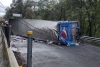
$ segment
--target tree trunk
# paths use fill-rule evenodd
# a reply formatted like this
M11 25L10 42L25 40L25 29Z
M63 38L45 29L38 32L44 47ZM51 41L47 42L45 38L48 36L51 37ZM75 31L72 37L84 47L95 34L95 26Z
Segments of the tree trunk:
M92 36L92 25L91 18L90 14L88 10L88 7L86 6L87 13L89 25L89 36Z

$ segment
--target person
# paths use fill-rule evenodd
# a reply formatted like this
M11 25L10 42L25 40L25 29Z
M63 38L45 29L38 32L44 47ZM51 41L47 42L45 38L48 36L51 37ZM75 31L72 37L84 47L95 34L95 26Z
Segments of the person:
M80 28L76 33L76 40L79 44L80 40L81 34Z
M61 33L61 35L65 40L67 37L66 27L63 27L63 29Z
M74 24L72 27L72 32L73 42L75 42L76 33L76 29L74 28L76 28Z
M8 47L10 47L10 26L8 22L9 21L5 21L3 27L4 25L4 31L6 39L7 39Z

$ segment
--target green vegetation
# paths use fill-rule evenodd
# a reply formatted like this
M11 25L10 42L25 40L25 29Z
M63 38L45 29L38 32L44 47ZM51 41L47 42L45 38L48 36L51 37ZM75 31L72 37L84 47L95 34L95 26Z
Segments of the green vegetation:
M37 2L30 0L28 0L25 2L21 0L17 0L16 2L13 0L13 3L11 4L11 8L7 8L7 11L5 17L6 19L15 18L12 15L12 13L18 13L22 14L23 18L36 19L51 20L58 21L65 20L69 20L73 21L75 20L80 21L80 25L83 36L84 35L96 37L100 37L100 0L58 0L60 1L56 0L40 0Z

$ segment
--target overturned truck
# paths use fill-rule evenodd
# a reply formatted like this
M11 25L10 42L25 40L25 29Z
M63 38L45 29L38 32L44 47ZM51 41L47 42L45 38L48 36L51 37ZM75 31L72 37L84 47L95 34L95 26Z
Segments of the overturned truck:
M78 30L79 26L78 21L53 21L41 20L27 19L11 19L10 18L9 23L12 27L11 30L13 34L18 35L24 36L28 37L27 36L26 32L29 31L33 31L33 33L32 37L35 39L37 39L47 41L59 42L64 44L71 45L75 45L76 41L75 43L75 36L77 35L76 33Z

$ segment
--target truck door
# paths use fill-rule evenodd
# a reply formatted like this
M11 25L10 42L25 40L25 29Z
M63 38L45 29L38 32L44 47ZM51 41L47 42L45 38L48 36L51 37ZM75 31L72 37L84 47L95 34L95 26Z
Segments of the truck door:
M59 28L59 40L65 44L69 44L67 43L72 44L76 44L71 42L75 42L76 29L76 24L74 23L60 23Z

